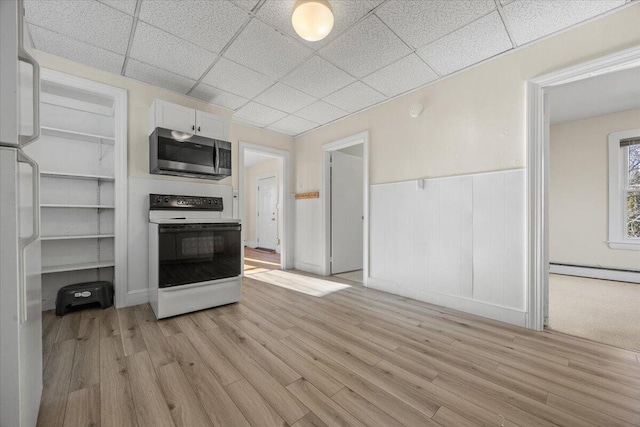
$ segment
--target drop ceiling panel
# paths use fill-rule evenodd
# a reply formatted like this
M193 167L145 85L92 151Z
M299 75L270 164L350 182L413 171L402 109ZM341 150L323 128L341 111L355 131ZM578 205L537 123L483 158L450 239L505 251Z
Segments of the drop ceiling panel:
M292 113L303 107L308 105L315 101L316 99L304 93L281 83L276 83L276 84L254 99L260 103L272 107L285 112Z
M624 4L626 0L617 0L613 1L607 0L569 0L563 1L548 0L544 1L513 1L503 7L506 18L518 46L524 44L605 12L609 10Z
M130 56L141 61L192 79L199 79L217 56L213 53L143 22L138 22L131 49Z
M324 124L345 116L349 113L348 112L323 101L318 101L308 106L303 108L295 113L295 115L313 122L320 124Z
M255 102L250 102L235 113L234 113L233 117L246 122L250 122L262 127L267 126L287 116L287 114L267 106L262 105Z
M227 50L224 56L236 62L276 79L281 77L294 67L303 62L313 51L298 42L280 33L254 18Z
M359 78L376 71L408 54L412 51L376 16L372 15L346 32L320 51L320 54L328 59L344 70Z
M364 78L363 81L370 86L389 97L397 95L423 85L438 78L438 75L429 67L414 53Z
M431 66L438 72L443 75L451 73L513 48L498 12L494 12L418 50L417 53Z
M126 13L130 15L134 15L136 7L137 0L98 0L98 1Z
M180 93L185 94L195 85L196 81L152 66L133 59L129 59L127 65L125 75L134 79L157 86L162 87Z
M250 100L221 90L202 83L201 83L191 92L190 96L200 99L206 102L221 106L233 110L235 110L247 103Z
M496 5L493 0L439 0L419 1L391 0L379 8L376 13L394 32L410 45L417 48L434 41L486 14L495 9Z
M207 75L203 78L203 82L232 93L248 98L253 98L273 84L276 81L269 77L226 59L223 56L213 67Z
M84 43L78 41L66 36L33 25L29 25L29 29L36 49L40 50L87 65L116 74L120 74L124 62L125 56L121 55Z
M287 134L294 136L307 131L314 128L319 125L304 119L291 115L274 123L267 128L268 129Z
M231 0L233 3L244 9L248 11L250 11L258 4L259 0Z
M317 50L328 44L332 40L382 2L382 0L331 0L330 3L332 7L334 16L334 25L330 34L323 40L312 42L300 39L305 44L311 48ZM291 17L295 0L267 0L263 6L257 11L257 16L261 19L282 31L294 37L299 38L294 29L291 22Z
M176 0L143 0L139 17L144 21L208 50L218 52L228 43L239 28L249 19L249 15L246 11L226 0L211 1L207 0L192 0L188 1Z
M324 59L318 56L313 56L309 60L286 76L283 80L283 82L302 91L319 98L326 96L347 85L352 83L356 80L351 76Z
M133 18L124 13L97 1L75 1L53 0L42 1L26 0L25 5L26 21L50 30L116 53L126 54Z
M324 98L324 101L352 113L384 100L384 96L361 82L358 81Z

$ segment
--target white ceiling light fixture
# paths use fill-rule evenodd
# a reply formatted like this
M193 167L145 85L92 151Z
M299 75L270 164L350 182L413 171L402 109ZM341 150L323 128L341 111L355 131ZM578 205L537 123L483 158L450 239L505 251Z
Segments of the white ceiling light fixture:
M294 6L291 20L293 27L298 35L302 38L308 41L318 41L324 39L332 30L334 23L334 18L331 6L327 0L296 0Z

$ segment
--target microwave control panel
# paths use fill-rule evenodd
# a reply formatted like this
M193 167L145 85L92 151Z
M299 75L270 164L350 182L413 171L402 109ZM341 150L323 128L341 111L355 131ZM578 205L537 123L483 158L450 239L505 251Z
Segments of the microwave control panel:
M167 209L189 209L198 210L219 211L223 211L223 199L220 197L207 197L187 196L150 194L150 209L154 210Z

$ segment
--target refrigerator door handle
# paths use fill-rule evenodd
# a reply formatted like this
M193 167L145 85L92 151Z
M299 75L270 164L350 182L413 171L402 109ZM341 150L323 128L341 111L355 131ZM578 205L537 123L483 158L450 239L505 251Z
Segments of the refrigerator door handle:
M30 135L19 135L19 145L21 148L31 143L40 137L40 64L24 49L24 11L23 0L19 0L19 7L18 30L18 59L23 62L30 64L33 69L33 73L32 77L33 83L33 133Z
M38 163L25 154L20 150L18 150L18 162L28 164L32 167L33 173L32 195L33 201L33 222L32 235L26 238L21 238L21 246L23 249L31 243L40 237L40 175Z
M33 222L32 235L28 237L20 239L20 251L19 272L20 276L19 285L19 323L21 324L26 322L28 318L27 303L27 290L25 266L26 251L26 247L40 237L40 176L39 165L32 159L20 150L17 151L18 162L29 164L32 168L33 172L32 184Z

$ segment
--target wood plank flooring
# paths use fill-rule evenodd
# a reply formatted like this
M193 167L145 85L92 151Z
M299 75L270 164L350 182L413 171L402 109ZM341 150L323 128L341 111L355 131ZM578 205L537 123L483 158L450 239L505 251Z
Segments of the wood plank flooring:
M539 333L358 286L317 298L260 282L247 276L244 281L242 302L156 322L148 304L124 309L88 310L57 317L51 312L44 313L44 387L38 426L183 426L187 427L212 426L324 426L640 426L640 359L637 353L552 332Z

